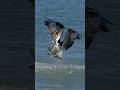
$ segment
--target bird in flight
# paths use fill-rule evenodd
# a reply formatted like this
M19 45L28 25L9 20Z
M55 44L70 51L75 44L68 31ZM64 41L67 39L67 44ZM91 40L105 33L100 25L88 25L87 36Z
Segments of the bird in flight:
M86 7L85 10L85 21L86 19L85 24L85 31L86 29L85 34L85 38L86 36L85 41L85 45L86 51L90 46L90 45L93 41L95 37L96 34L102 31L103 32L109 32L110 31L108 27L108 24L112 25L116 25L110 21L106 19L102 16L101 16L97 10L93 8L89 7Z
M75 30L70 28L71 29L67 29L67 33L66 31L64 39L62 42L61 38L63 34L65 29L64 25L59 22L46 18L46 21L45 19L44 25L46 25L50 34L51 34L52 40L52 44L48 47L49 53L49 54L63 62L63 50L67 50L71 47L72 47L76 39L80 39L80 34L76 31Z

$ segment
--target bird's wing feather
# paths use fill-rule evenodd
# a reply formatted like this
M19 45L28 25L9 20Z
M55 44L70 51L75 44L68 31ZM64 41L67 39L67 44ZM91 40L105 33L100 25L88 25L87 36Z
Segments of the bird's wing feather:
M70 46L71 48L74 43L76 39L80 39L79 34L79 33L71 29L68 29L68 30L65 35L63 46L64 49L66 50L70 48Z
M46 27L47 26L50 33L52 37L52 40L56 42L58 42L58 41L61 37L62 34L64 30L64 26L59 22L54 21L50 19L47 19L45 22Z

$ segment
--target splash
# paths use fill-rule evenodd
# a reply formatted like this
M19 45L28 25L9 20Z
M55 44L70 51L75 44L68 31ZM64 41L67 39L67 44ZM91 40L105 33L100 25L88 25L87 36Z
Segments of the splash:
M45 71L59 71L72 70L84 70L85 68L85 66L84 65L80 65L68 64L52 64L42 63L36 62L35 65L35 70L36 72Z

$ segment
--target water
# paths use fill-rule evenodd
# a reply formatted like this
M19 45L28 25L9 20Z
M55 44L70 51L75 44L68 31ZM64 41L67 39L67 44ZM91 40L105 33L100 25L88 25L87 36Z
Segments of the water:
M35 89L38 90L84 90L85 88L85 70L84 66L85 64L85 60L84 37L85 30L84 29L84 6L85 8L84 4L85 4L84 0L60 0L36 0L35 5L35 29L35 44L36 50L35 48L36 58L36 65L35 84ZM64 52L64 64L58 64L56 59L47 55L48 52L47 47L48 47L50 42L51 42L51 37L46 27L44 24L45 17L61 22L63 25L64 23L65 29L66 29L70 27L74 27L79 33L83 35L82 39L78 41L76 41L72 48L71 48L67 51Z

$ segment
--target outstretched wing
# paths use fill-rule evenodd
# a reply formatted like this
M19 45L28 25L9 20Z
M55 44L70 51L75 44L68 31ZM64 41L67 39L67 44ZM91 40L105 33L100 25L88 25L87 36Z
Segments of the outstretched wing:
M64 30L64 26L59 22L54 21L50 19L45 20L45 23L43 23L47 26L50 33L52 37L52 39L54 42L58 42L58 41L60 38Z
M68 29L68 31L66 32L63 44L63 48L66 50L70 48L70 46L71 48L74 43L76 39L80 39L80 34L74 30L72 29Z
M105 18L99 14L99 13L95 8L89 7L85 7L86 18L91 17L98 17L106 23L114 25L115 24Z

